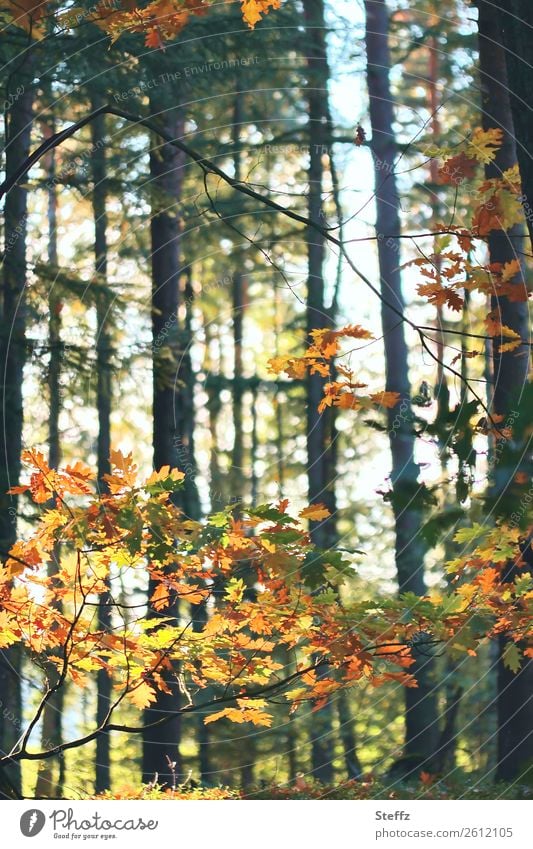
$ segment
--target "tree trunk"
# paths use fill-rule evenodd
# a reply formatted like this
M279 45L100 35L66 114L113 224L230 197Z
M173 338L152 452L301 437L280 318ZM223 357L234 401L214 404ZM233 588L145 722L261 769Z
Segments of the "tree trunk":
M182 447L180 386L177 371L179 367L180 343L178 323L181 225L179 205L182 191L184 155L169 145L160 145L156 139L150 154L150 169L152 185L151 241L152 251L153 427L153 461L155 470L164 466L179 467ZM143 781L153 781L156 775L160 783L172 784L174 777L182 772L179 748L181 733L181 719L177 714L172 720L157 728L147 730L143 736ZM158 693L157 701L143 712L145 725L160 719L161 713L179 710L181 702L176 668L165 673L165 681L171 693ZM165 130L177 138L183 137L184 114L165 112ZM154 98L151 102L151 114L158 114L159 107ZM149 609L149 615L155 619L159 616L154 609ZM151 580L148 592L150 598L155 588ZM177 600L174 606L174 617L179 618Z
M91 123L93 149L92 162L93 191L92 200L95 239L94 244L97 302L96 307L97 318L96 339L97 377L97 396L96 401L98 420L97 455L97 467L98 485L101 492L108 490L103 476L110 473L112 385L111 378L109 319L110 302L105 289L107 285L107 175L105 145L105 116L100 115ZM110 738L108 734L101 734L96 739L95 791L101 793L110 788ZM99 669L97 675L97 697L96 720L98 726L104 722L110 706L113 680L105 669ZM111 630L111 608L110 581L109 576L107 580L108 591L100 596L98 611L98 628L103 631ZM94 99L91 108L96 109L101 103Z
M394 171L396 148L393 128L394 118L393 100L390 87L390 57L388 39L389 18L385 0L365 0L366 24L367 73L372 133L371 145L375 172L376 221L381 292L384 299L402 313L405 306L401 283L399 240L394 237L400 234L399 199ZM422 522L421 512L412 502L418 491L418 467L414 460L415 440L412 423L411 398L408 365L408 352L403 325L391 308L382 302L382 325L384 340L386 375L386 390L399 393L403 412L398 428L397 407L388 411L389 438L392 463L391 479L396 538L395 555L400 593L411 592L421 596L425 595L424 564L425 547L420 534ZM436 699L432 674L432 662L427 658L419 658L410 671L417 677L418 687L405 689L405 756L422 759L430 758L438 743L438 724Z
M232 399L232 413L234 433L232 456L231 485L232 490L231 496L237 500L243 498L244 472L243 416L243 400L244 396L243 375L243 359L242 352L245 300L246 278L238 267L232 275L232 305L233 347L234 353ZM240 182L242 178L242 153L240 137L241 126L243 121L243 93L236 90L234 102L232 131L233 143L233 162L235 179Z
M58 268L57 235L57 209L58 201L55 180L55 150L50 153L50 166L48 170L48 259L50 274L50 290L48 298L48 317L50 356L48 371L49 409L48 463L51 469L58 469L61 457L61 451L59 431L59 420L61 409L61 364L62 356L61 333L61 299L58 295L52 275L54 270ZM64 699L64 690L62 686L49 701L43 712L41 738L43 750L58 746L62 740L62 715ZM54 773L56 765L53 759L42 760L39 765L35 790L35 798L61 798L64 775L64 755L59 757L58 777L55 781ZM59 679L56 664L48 663L46 670L47 679L51 685L55 685ZM50 577L57 572L60 554L58 545L49 566L48 573ZM53 509L53 500L48 506Z
M307 56L307 97L309 121L309 181L308 216L313 221L323 225L324 217L322 197L324 180L324 159L328 151L328 91L329 71L325 33L324 0L304 0L303 6L306 31L305 49ZM308 497L309 503L324 503L332 516L321 523L309 523L312 541L320 548L329 548L336 541L333 439L333 411L329 407L322 415L317 411L323 395L325 379L318 375L310 375L307 379L307 457ZM306 315L308 342L312 341L311 330L333 326L331 316L325 305L324 265L326 251L325 238L309 227L306 234L308 262L308 279ZM312 756L312 771L315 778L325 784L333 781L333 741L332 736L333 706L330 700L321 710L311 716Z
M7 494L8 489L19 483L23 420L23 380L26 355L26 318L25 295L26 281L27 188L24 182L13 187L6 196L4 211L5 226L4 255L2 281L2 326L0 338L0 371L2 386L0 409L2 425L0 429L0 557L4 558L17 538L17 496ZM8 754L22 734L22 703L20 682L21 654L19 645L0 651L0 754ZM6 132L5 165L7 179L14 173L29 155L33 112L33 93L30 74L32 61L27 52L25 64L19 71L19 79L24 78L25 90L13 103L9 111ZM14 763L0 779L0 796L20 795L20 766Z
M493 4L479 0L479 44L483 123L485 129L500 127L504 133L503 143L492 163L485 167L486 179L497 178L516 163L516 148L505 56L498 14ZM497 777L503 781L518 779L526 766L533 764L533 660L526 659L517 675L504 666L502 656L507 641L501 637L498 667L498 756ZM493 405L495 413L506 419L516 407L520 394L527 383L530 358L528 340L528 303L520 301L510 301L505 297L492 297L492 307L497 313L497 320L520 335L524 342L517 350L499 354L497 341L493 342ZM510 231L496 230L491 232L488 240L491 263L506 263L520 258L515 247L520 244L521 226L516 224ZM504 460L505 452L497 452L493 479L493 494L498 502L511 485L517 470L515 466L509 467ZM524 268L515 280L517 285L523 285ZM513 580L513 573L506 577Z
M198 488L196 482L197 470L195 454L195 407L196 379L192 364L191 351L193 340L193 332L192 325L193 315L194 293L192 281L192 269L189 265L184 271L183 280L183 292L185 307L185 317L179 364L179 383L181 396L180 439L182 455L179 459L179 467L185 474L183 497L183 510L190 519L197 520L201 519L201 508Z
M493 47L499 49L503 41L505 48L504 60L506 64L508 84L506 91L506 100L510 99L510 103L516 143L516 150L522 181L522 200L532 248L533 250L533 159L531 153L533 149L532 93L533 89L533 77L531 47L533 27L533 5L530 0L495 0L495 13L499 20L498 42ZM496 74L487 68L488 75L496 78Z
M362 768L358 757L356 745L356 739L354 729L354 721L351 712L347 690L340 690L337 696L337 708L339 723L339 736L343 747L345 767L348 780L359 780L362 776Z

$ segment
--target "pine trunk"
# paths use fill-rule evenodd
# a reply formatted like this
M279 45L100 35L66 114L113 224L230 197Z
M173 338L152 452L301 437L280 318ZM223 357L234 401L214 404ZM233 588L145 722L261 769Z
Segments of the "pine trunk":
M0 307L2 312L2 326L0 338L0 370L2 385L0 396L0 416L2 423L0 430L0 556L3 559L17 538L17 497L7 494L8 489L18 484L20 475L23 420L23 381L26 356L26 318L25 295L27 269L26 261L27 209L28 190L24 182L13 187L6 196L4 211L4 256L2 280L3 289ZM9 753L20 737L22 729L22 702L20 681L21 655L19 645L0 651L0 751L2 755ZM27 88L13 103L9 111L6 132L5 165L7 180L29 156L33 113L33 95L28 74L31 58L27 58L25 65L19 72ZM13 764L0 779L0 796L20 796L20 765Z
M425 547L420 534L422 522L421 512L412 502L417 495L419 469L414 459L415 437L413 432L407 346L403 324L388 303L403 314L405 305L401 282L399 241L396 237L400 234L400 205L394 170L396 151L393 99L390 86L390 57L388 40L389 22L388 10L384 0L365 0L366 24L367 73L372 134L371 146L375 173L376 225L382 306L382 327L384 339L386 376L386 390L399 393L403 412L398 428L397 407L388 411L389 439L392 463L391 480L396 539L395 556L400 593L411 592L421 596L425 595L424 562ZM417 677L418 687L405 689L405 756L418 760L420 764L433 755L438 741L438 724L435 688L432 677L432 662L427 658L419 658L410 671Z
M108 320L110 302L105 291L107 284L107 174L105 144L105 116L100 115L92 123L92 141L93 145L92 168L93 185L92 200L95 239L94 244L97 302L96 354L97 360L97 396L96 401L98 420L97 455L97 467L98 485L101 492L105 492L107 488L104 476L110 472L112 388L111 384L110 339ZM101 793L110 788L110 738L108 734L100 734L96 740L95 791ZM99 669L97 675L97 699L96 720L98 727L104 722L110 706L112 691L112 680L105 669ZM103 631L110 630L112 609L110 592L100 595L98 611L98 628ZM100 105L98 101L93 101L93 110ZM110 583L109 578L107 584L109 589Z
M324 0L304 0L303 6L306 31L305 49L307 58L307 96L309 122L308 216L314 223L323 224L324 160L328 151L328 90L329 72L325 32ZM307 470L309 503L324 503L332 517L320 523L312 522L310 529L313 542L320 548L328 548L335 543L335 504L333 438L333 412L330 408L322 414L317 411L323 395L325 379L318 375L310 375L307 380ZM306 311L308 342L312 341L311 330L332 327L331 315L326 308L325 297L324 265L326 254L326 244L323 236L310 227L306 235L308 264L307 306ZM333 781L333 705L331 701L311 717L312 771L314 778L324 783Z
M479 44L483 123L485 129L499 127L504 131L503 143L492 163L485 167L486 179L497 178L517 161L515 139L506 63L498 14L493 4L479 0ZM507 641L500 637L500 655L498 665L498 756L497 776L499 780L508 781L519 778L526 767L533 763L533 659L524 660L520 671L515 674L503 664L503 656ZM497 339L493 343L493 409L504 420L512 413L527 382L530 358L530 350L526 342L516 350L499 354ZM520 335L523 340L528 340L528 303L501 297L492 297L492 309L497 313L497 320ZM523 230L519 224L509 230L494 230L488 238L491 263L505 263L520 259L521 254L517 252ZM497 502L504 498L517 470L515 466L508 467L504 460L505 452L497 452L493 480L493 494ZM515 281L517 285L523 284L524 268ZM507 578L512 580L514 576L512 568Z
M151 234L152 286L153 414L153 462L155 470L167 465L178 468L186 446L182 446L181 408L180 387L177 372L180 356L180 337L178 324L181 226L179 206L182 192L184 156L174 148L154 139L150 157L150 168L152 192ZM160 726L146 730L143 735L143 752L142 767L143 781L148 782L157 778L159 783L170 785L182 772L180 755L181 721L179 710L181 702L176 670L165 673L165 681L171 693L159 693L156 702L144 711L144 725L156 722L164 713L175 713L171 720ZM165 128L175 139L183 136L184 117L181 113L171 113L167 111L164 118ZM151 101L151 114L159 114L158 104ZM174 605L174 616L179 619L178 601ZM155 588L150 580L148 592L150 598ZM149 615L155 619L159 614L149 607Z
M51 469L58 469L61 457L61 450L59 430L59 421L61 409L61 368L62 354L61 331L61 299L57 292L53 273L58 267L57 234L57 211L58 201L55 181L55 151L51 152L48 173L48 259L50 275L50 290L48 298L48 334L50 350L48 373L49 407L48 463ZM62 739L62 715L64 699L64 689L62 686L49 701L43 712L41 738L43 751L60 745ZM43 760L39 765L35 790L35 798L60 798L62 793L64 765L64 756L60 756L58 763L53 759ZM58 679L58 671L55 664L49 663L46 669L46 676L52 686L56 684ZM57 572L60 554L58 545L47 570L50 577ZM57 779L55 773L57 763L59 764ZM53 508L53 501L49 506Z
M522 199L532 250L533 248L533 158L531 154L533 150L533 122L531 116L533 104L533 79L531 45L533 26L533 5L530 0L495 0L493 5L499 22L497 49L503 43L505 50L504 60L506 64L508 84L506 100L510 98L510 105L516 142L516 151L519 164L522 183ZM496 77L494 71L491 76Z

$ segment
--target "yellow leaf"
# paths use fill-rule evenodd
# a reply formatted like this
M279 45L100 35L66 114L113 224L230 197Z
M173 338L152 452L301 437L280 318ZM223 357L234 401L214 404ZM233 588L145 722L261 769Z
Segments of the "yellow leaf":
M243 597L245 589L245 584L243 579L232 579L229 583L226 592L226 600L232 603L240 603Z
M320 521L327 518L331 515L330 511L322 504L314 504L306 508L300 512L299 517L302 519L307 519L311 521Z
M252 30L261 19L263 15L267 14L270 8L279 9L281 5L281 0L241 0L241 6L243 19Z
M154 471L146 481L146 485L151 485L170 478L174 481L180 481L185 478L185 474L177 469L171 469L169 465L161 467L160 471Z
M480 128L476 128L467 147L468 154L484 164L489 164L495 157L497 150L500 148L503 136L503 131L499 128L493 128L486 130Z
M128 700L141 710L147 707L156 700L156 696L152 687L144 681L142 681L133 687L128 694Z

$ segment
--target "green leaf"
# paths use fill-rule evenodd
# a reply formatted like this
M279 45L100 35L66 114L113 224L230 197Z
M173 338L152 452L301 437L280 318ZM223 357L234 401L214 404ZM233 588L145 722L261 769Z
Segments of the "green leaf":
M520 670L521 666L522 653L514 642L508 642L503 652L503 660L504 666L516 674Z
M528 592L532 588L533 584L533 576L528 574L520 577L515 578L515 596L521 596Z
M474 523L471 527L461 529L454 535L454 541L461 543L466 543L475 541L487 535L491 529L489 526L482 526L478 523Z
M289 524L293 524L295 520L290 515L283 513L272 505L260 505L260 506L247 510L248 514L255 517L281 525Z

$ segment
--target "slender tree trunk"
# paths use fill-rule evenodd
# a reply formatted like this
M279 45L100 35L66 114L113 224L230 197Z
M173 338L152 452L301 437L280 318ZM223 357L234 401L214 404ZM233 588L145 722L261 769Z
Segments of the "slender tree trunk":
M375 171L376 220L381 292L386 303L382 303L382 324L384 340L387 391L399 392L404 413L399 428L395 422L397 410L388 410L389 437L392 463L391 477L393 492L392 496L396 536L396 565L400 592L413 592L418 595L425 595L424 564L425 547L420 534L422 522L421 512L413 503L418 490L418 467L414 459L415 439L411 418L411 389L409 380L408 353L403 324L387 303L403 313L405 306L401 283L399 241L395 238L400 232L399 199L394 171L396 146L393 129L394 111L389 77L390 59L388 40L389 17L385 0L365 0L366 25L367 72L372 132L371 144ZM410 670L417 677L418 687L405 689L405 756L423 760L432 756L438 741L438 721L431 660L421 657Z
M339 736L343 747L345 767L348 780L359 780L362 776L362 769L357 752L353 718L351 713L349 699L346 690L340 690L337 696L337 708L339 723Z
M498 14L492 3L479 0L479 44L483 123L485 129L500 127L504 133L503 143L494 160L485 170L487 179L501 177L502 172L516 164L516 148L505 56ZM507 641L501 637L498 670L498 756L497 777L501 780L509 781L520 777L524 769L533 762L533 659L524 660L520 671L516 674L504 666L502 657ZM505 297L493 297L492 306L501 324L511 328L524 339L524 344L514 351L500 354L497 340L493 342L494 411L505 420L517 406L520 395L528 381L530 354L528 344L528 303L520 301L511 301ZM515 225L510 231L493 230L488 238L491 263L506 263L521 257L516 250L522 230L521 225ZM504 459L505 453L496 452L496 460L493 478L494 495L498 501L510 486L517 470L514 466L508 467ZM523 285L525 268L514 281L518 285ZM506 578L512 580L515 572L512 568Z
M2 423L0 430L0 557L3 559L17 538L17 497L6 493L9 488L19 483L23 420L23 380L26 355L26 318L25 293L27 268L26 262L27 206L28 191L24 183L13 187L6 196L4 212L4 252L2 280L0 355L0 419ZM21 656L19 645L0 651L0 751L2 755L9 753L20 737L22 730L22 703L20 682ZM29 155L33 112L33 93L30 76L32 59L28 52L25 64L19 71L19 78L24 80L25 90L13 103L9 111L6 132L5 164L7 177L13 174ZM0 796L20 795L20 765L12 764L0 778Z
M182 401L180 406L181 414L179 426L181 435L181 455L179 459L179 467L185 474L183 497L183 509L187 516L195 521L201 518L201 508L198 490L196 482L197 470L195 454L195 404L196 378L193 368L191 353L193 338L193 315L194 293L192 282L192 269L189 265L184 271L183 280L183 294L185 306L185 317L179 364L179 379Z
M50 153L50 166L48 170L48 261L50 269L50 291L48 299L48 334L50 349L50 356L48 372L49 408L48 465L53 469L58 469L61 457L61 450L59 430L59 420L61 409L61 365L62 357L61 334L61 299L57 292L52 276L53 271L58 268L57 233L57 210L58 202L55 181L55 150ZM61 687L47 704L43 713L41 737L43 749L49 749L59 745L62 740L62 715L65 689ZM44 760L39 765L35 790L36 798L48 797L57 799L61 796L64 774L64 756L59 757L58 779L54 781L54 772L56 765L53 759ZM46 673L49 683L54 686L59 678L56 664L48 663ZM57 545L48 570L49 576L53 576L58 570L60 551ZM53 501L49 506L53 508Z
M496 14L499 20L499 27L497 48L504 44L508 85L506 91L506 100L509 96L516 143L516 150L522 181L522 200L532 248L533 250L533 158L531 154L533 150L533 75L531 47L533 35L533 5L530 0L495 0L494 5Z
M153 460L155 470L167 465L179 467L182 430L180 424L182 413L178 375L180 352L180 337L178 324L181 226L179 205L182 191L184 155L169 145L161 145L154 139L154 146L150 153L150 169L152 184L152 211L150 224L152 253L153 420ZM173 776L183 773L180 756L181 720L177 714L172 720L160 727L147 730L143 736L143 781L153 781L157 775L160 783L172 784ZM157 720L163 712L178 711L181 702L176 670L166 672L165 681L171 693L159 693L156 702L144 712L145 726ZM182 112L165 113L165 129L178 139L183 136L184 118ZM158 114L159 106L154 98L151 103L151 114ZM173 608L177 622L179 615L177 599ZM148 591L150 598L155 588L151 580ZM157 619L157 611L150 609L148 614Z
M234 353L232 399L232 413L234 433L234 438L232 454L232 469L231 476L232 498L239 499L243 498L244 472L243 416L244 380L242 351L245 302L246 279L240 268L236 268L232 277L232 303L233 347ZM242 180L242 147L240 139L241 126L243 122L243 93L236 90L234 102L232 131L233 141L233 156L234 176L237 181Z
M93 191L92 200L95 239L94 244L97 301L96 306L97 319L96 340L97 374L97 395L96 402L98 419L97 462L98 485L101 492L107 492L107 487L104 476L110 472L112 392L109 321L110 301L106 293L107 281L107 171L105 145L106 135L106 116L100 115L91 123L93 149L92 162ZM110 735L104 734L97 737L96 748L95 789L98 794L110 789ZM99 669L97 675L97 700L96 719L98 726L103 723L109 709L112 689L112 679L105 669ZM98 629L105 631L111 629L111 608L110 582L109 576L107 580L108 591L100 596L98 611ZM101 103L93 99L92 108L96 109Z
M324 174L324 159L328 150L328 90L329 72L325 31L324 0L303 0L306 34L307 88L306 92L309 118L309 186L308 215L312 221L322 224L324 220L323 204ZM327 548L334 544L336 532L335 519L334 459L332 455L333 412L330 408L321 415L317 410L323 395L324 379L318 375L310 375L307 380L307 454L308 498L310 503L324 503L332 517L320 523L312 522L310 529L313 542L320 548ZM333 326L331 316L326 308L325 297L324 265L326 253L325 239L309 227L306 235L308 262L307 308L306 314L308 341L312 341L311 330ZM312 771L315 778L325 784L333 781L333 705L330 700L321 710L311 716L312 756Z

